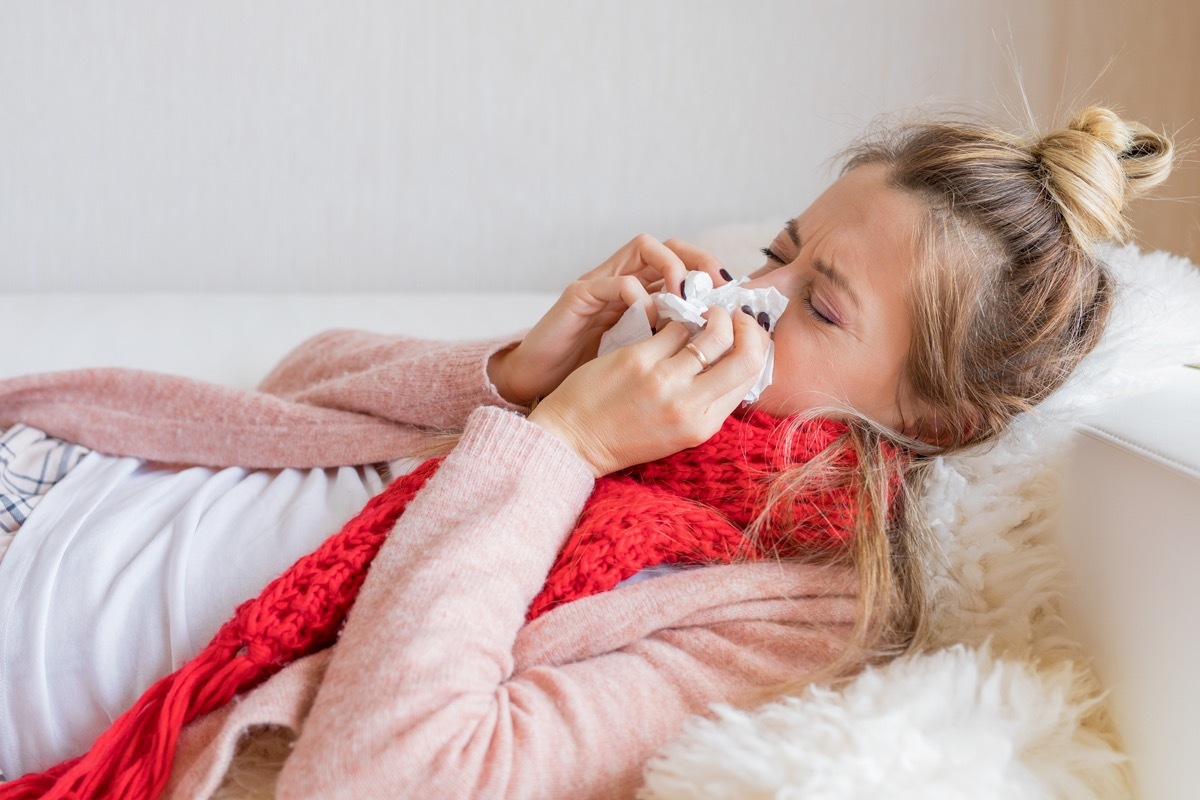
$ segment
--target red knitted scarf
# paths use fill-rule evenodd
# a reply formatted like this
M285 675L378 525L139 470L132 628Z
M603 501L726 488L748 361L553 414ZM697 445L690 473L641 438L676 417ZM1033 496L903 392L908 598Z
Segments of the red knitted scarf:
M763 507L765 479L788 464L806 462L846 431L842 424L826 420L809 422L787 450L780 421L759 411L733 415L708 442L663 459L599 479L577 523L527 614L529 621L563 603L607 590L644 567L665 563L728 563L735 558L760 558L772 548L784 556L798 549L843 543L852 531L855 512L854 496L846 488L832 488L797 498L754 549L744 541L743 530ZM88 752L40 774L30 774L0 786L0 798L146 798L158 796L166 785L179 733L186 723L229 702L235 695L267 679L290 662L333 644L362 584L369 565L407 503L437 469L441 459L432 459L389 485L338 532L272 582L255 598L243 603L202 652L171 675L153 685L99 737Z

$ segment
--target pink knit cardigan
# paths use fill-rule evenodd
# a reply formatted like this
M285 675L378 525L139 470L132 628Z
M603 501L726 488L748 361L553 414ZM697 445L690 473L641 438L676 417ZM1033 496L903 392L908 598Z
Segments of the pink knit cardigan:
M508 797L633 797L647 759L678 731L685 718L718 701L744 706L758 687L797 678L829 661L845 641L855 617L854 578L847 570L770 562L685 570L568 603L526 624L523 619L593 486L590 469L573 451L498 396L486 377L486 360L507 342L439 343L336 330L307 341L285 359L254 393L128 370L87 370L0 381L0 427L20 421L100 450L170 462L261 467L320 466L372 462L396 457L428 441L428 429L464 427L461 442L406 511L377 556L337 645L291 665L245 696L186 727L175 759L167 797L206 798L219 784L243 735L262 726L288 726L300 736L278 779L279 798Z

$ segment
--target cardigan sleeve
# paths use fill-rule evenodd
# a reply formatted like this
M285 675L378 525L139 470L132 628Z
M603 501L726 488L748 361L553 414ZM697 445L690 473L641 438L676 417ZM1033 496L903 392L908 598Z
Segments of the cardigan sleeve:
M533 666L514 674L513 647L529 604L540 588L594 483L585 462L556 437L518 415L487 407L472 414L460 444L411 504L376 558L339 642L293 752L284 765L277 789L279 798L468 797L605 797L633 795L646 759L677 731L685 718L717 700L730 700L734 687L777 682L815 665L789 660L804 651L820 662L830 657L829 631L802 630L773 621L684 624L659 630L626 646L571 663ZM796 647L796 636L810 640L811 648Z
M506 402L487 378L486 367L491 354L516 344L520 338L473 342L437 342L350 331L330 331L307 341L287 356L253 392L172 375L117 368L96 368L16 377L0 381L0 428L21 422L100 452L179 464L260 468L339 466L389 460L428 444L428 429L461 429L472 409L486 405L522 412L528 409Z
M326 408L363 413L396 422L437 429L461 429L473 408L486 405L527 412L529 408L508 402L497 391L485 372L491 355L520 343L521 335L480 341L435 341L340 329L325 331L300 344L277 365L259 385L259 390L291 401Z

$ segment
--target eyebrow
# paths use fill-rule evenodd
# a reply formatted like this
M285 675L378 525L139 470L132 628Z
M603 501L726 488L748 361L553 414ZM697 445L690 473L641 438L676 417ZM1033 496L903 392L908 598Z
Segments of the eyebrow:
M851 285L842 272L838 271L834 266L818 259L814 259L813 266L816 271L824 276L837 288L847 295L853 305L860 309L862 308L862 303ZM802 247L801 240L795 219L788 220L785 224L785 229L789 237L798 250Z

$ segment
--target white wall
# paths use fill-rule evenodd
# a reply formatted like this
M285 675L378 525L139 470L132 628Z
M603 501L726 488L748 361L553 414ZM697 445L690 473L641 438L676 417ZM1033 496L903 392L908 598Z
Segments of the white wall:
M1052 3L858 0L839 2L674 0L390 2L386 0L224 0L199 3L54 1L0 4L0 275L7 290L268 289L310 290L559 288L638 232L689 236L714 223L798 212L828 180L823 163L877 114L930 99L991 105L1015 95L1009 50L1021 64L1031 102L1042 115L1052 109L1062 86L1067 6Z
M1136 202L1132 214L1142 245L1186 255L1200 264L1200 170L1194 146L1200 135L1200 3L1195 0L1057 0L1049 7L1056 30L1051 39L1060 43L1051 54L1059 61L1050 65L1050 74L1069 72L1081 86L1095 82L1088 96L1104 99L1126 115L1175 134L1182 155L1171 178L1155 198Z

